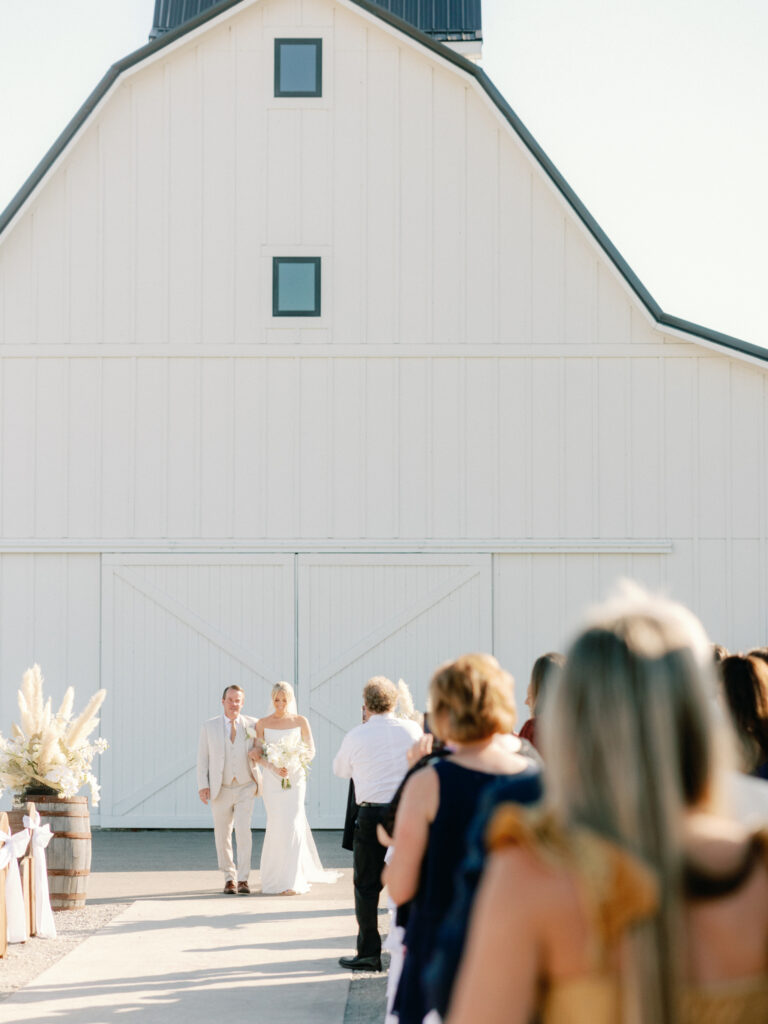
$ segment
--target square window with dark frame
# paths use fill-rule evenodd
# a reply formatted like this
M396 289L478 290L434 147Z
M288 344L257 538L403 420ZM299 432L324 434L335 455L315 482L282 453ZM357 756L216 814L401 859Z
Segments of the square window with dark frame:
M273 257L273 317L298 316L316 317L321 315L321 257Z
M276 97L322 97L322 39L302 39L275 39L274 62L274 92Z

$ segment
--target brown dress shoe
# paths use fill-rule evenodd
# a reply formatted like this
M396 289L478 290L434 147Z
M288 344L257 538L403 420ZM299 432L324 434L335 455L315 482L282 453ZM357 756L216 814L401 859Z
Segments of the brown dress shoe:
M237 889L234 880L228 880L225 885L223 890L225 894L237 894Z
M248 883L245 881L240 881L237 885L237 892L240 894L250 894L250 889Z

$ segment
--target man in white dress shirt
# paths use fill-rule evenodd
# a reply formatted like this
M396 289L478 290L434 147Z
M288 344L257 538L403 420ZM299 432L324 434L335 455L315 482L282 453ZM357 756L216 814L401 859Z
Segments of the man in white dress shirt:
M213 816L215 841L219 868L225 873L225 894L250 894L248 881L251 864L252 837L251 820L254 800L257 789L247 756L254 743L245 731L255 724L256 719L241 714L244 701L244 692L240 686L234 684L225 688L222 699L223 713L207 721L201 730L197 762L198 795L204 804L210 803ZM233 858L232 835L234 826L237 850L237 867Z
M340 958L339 965L352 970L381 970L381 940L378 928L378 903L382 885L381 878L386 850L376 838L376 825L383 820L387 808L408 768L407 752L423 733L414 721L396 718L393 714L399 691L386 677L372 677L363 690L365 721L347 733L333 762L333 771L339 778L353 779L358 809L353 842L353 866L356 916L358 925L357 956Z

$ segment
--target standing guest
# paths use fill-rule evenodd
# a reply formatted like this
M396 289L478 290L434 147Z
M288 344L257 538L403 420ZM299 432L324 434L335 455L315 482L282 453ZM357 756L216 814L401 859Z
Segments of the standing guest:
M563 655L557 652L549 652L536 659L533 666L525 700L531 716L524 724L519 733L520 738L529 742L538 750L536 738L536 716L540 714L544 693L564 665L565 659Z
M394 852L383 876L392 898L398 905L412 901L405 932L406 954L393 1008L402 1024L420 1024L430 1008L425 987L424 970L436 948L437 934L452 901L458 869L464 856L470 824L486 790L500 779L524 778L539 771L529 760L510 750L503 738L514 726L515 712L512 677L503 670L495 658L486 654L469 654L440 667L431 680L429 722L436 737L447 744L452 752L437 763L417 771L405 785L395 819Z
M496 811L487 837L492 851L473 913L468 943L447 1020L449 1024L524 1024L536 1018L549 1024L582 1020L594 1024L700 1024L706 1021L761 1022L768 1018L768 833L750 833L718 810L724 775L714 700L714 667L710 648L699 622L681 606L628 589L596 613L569 651L561 679L547 699L542 722L543 751L547 766L545 809L537 814L508 804Z
M210 802L213 818L218 865L225 875L224 893L229 894L250 894L248 882L251 864L252 837L251 832L251 817L257 789L247 754L254 744L245 731L254 726L256 719L241 714L245 693L239 685L233 684L225 688L222 698L223 713L207 721L201 730L197 758L197 775L199 796L204 805ZM237 867L233 858L232 835L234 826L237 850Z
M358 927L356 956L339 958L340 965L351 970L381 970L381 939L378 928L378 900L383 885L381 878L386 849L377 838L376 827L384 819L390 802L407 769L407 751L422 734L421 728L411 720L395 718L394 711L399 691L389 679L379 676L369 680L363 691L363 712L366 720L346 734L333 763L333 770L338 777L353 780L358 807L353 839L353 876L355 896L355 910Z
M722 690L738 737L741 753L741 767L746 773L768 780L768 664L758 656L730 655L722 660L719 665Z

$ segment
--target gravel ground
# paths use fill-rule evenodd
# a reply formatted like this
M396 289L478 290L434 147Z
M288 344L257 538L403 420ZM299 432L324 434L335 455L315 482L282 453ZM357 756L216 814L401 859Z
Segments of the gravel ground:
M0 959L0 1002L28 983L69 952L84 939L104 926L117 914L126 907L129 903L106 903L89 905L81 909L58 911L53 913L58 937L54 939L29 938L26 943L9 944L5 958Z

